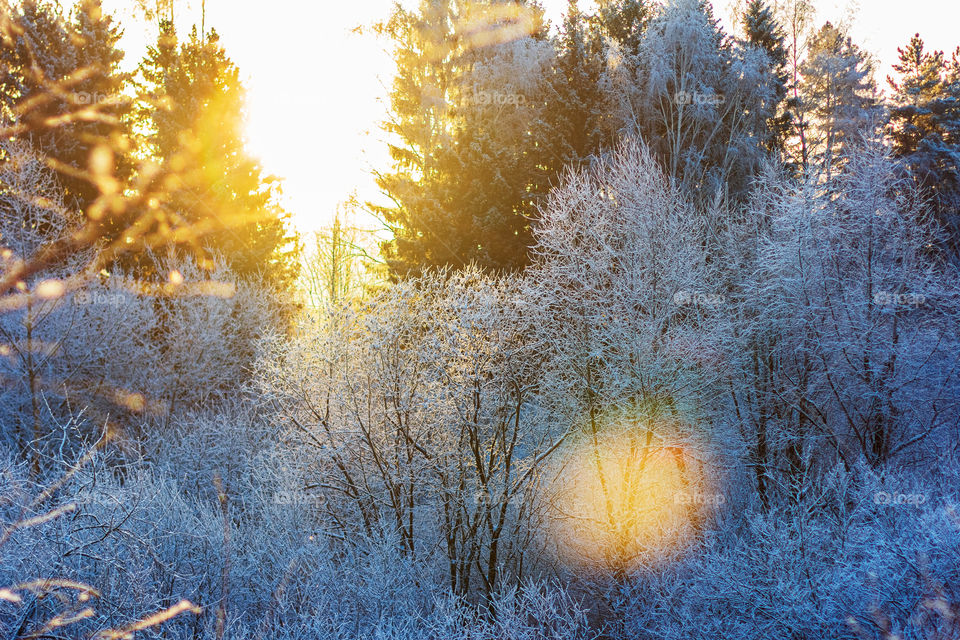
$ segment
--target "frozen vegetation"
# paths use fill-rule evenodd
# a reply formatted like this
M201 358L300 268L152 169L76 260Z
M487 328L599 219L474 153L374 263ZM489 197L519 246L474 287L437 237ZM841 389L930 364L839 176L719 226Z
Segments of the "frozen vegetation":
M571 5L560 27L550 32L534 4L432 0L377 27L394 46L399 73L391 95L393 166L377 176L395 206L374 211L394 232L378 246L341 219L299 254L270 184L237 141L243 89L213 32L179 40L168 22L135 75L117 72L116 25L90 1L69 13L40 1L0 7L0 513L0 638L199 638L508 640L643 639L960 639L960 303L957 208L960 197L960 63L911 40L886 98L876 90L868 57L837 26L815 26L808 4L747 2L736 35L722 32L707 2L602 1L593 17ZM526 25L507 39L461 29L467 24ZM76 99L123 90L128 101ZM443 88L428 101L425 77Z

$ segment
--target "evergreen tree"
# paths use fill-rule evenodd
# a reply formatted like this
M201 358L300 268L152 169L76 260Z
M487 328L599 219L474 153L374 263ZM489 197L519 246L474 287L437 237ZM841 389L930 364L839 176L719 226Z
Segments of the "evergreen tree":
M932 102L943 97L946 89L945 82L946 63L942 51L924 52L924 43L917 33L905 48L898 48L899 63L892 67L901 78L899 82L889 75L887 81L894 93L893 100L895 106L890 115L888 129L896 156L904 156L915 153L924 139L932 133L934 115L930 108Z
M766 0L749 0L742 17L745 38L748 43L764 51L768 58L769 70L775 80L772 101L765 108L775 115L768 120L768 130L765 136L765 144L768 150L779 155L783 153L784 147L791 130L791 118L786 102L789 81L788 56L785 33L775 17L772 9Z
M611 106L604 86L606 58L602 40L597 30L591 27L589 18L580 11L577 0L568 0L568 6L556 45L557 52L548 117L551 124L552 142L550 163L554 174L558 174L567 167L580 168L586 160L614 141L611 129Z
M527 264L532 243L531 226L541 200L555 182L555 169L545 157L558 136L550 120L552 87L550 70L555 59L552 43L544 37L526 37L519 40L483 50L465 79L473 93L460 101L457 109L453 151L449 156L455 163L448 167L451 176L461 176L452 182L452 210L468 217L475 235L480 241L473 260L484 267L496 270L517 270Z
M376 174L377 184L391 202L391 206L370 206L392 230L394 237L383 245L382 250L391 270L397 274L404 274L426 265L465 261L451 243L466 235L467 230L453 228L436 193L443 178L439 173L438 160L442 147L450 145L449 115L456 64L457 38L453 32L454 8L449 0L423 0L417 12L397 7L388 21L378 27L378 32L393 42L396 70L390 95L390 116L383 126L392 139L387 143L393 163L390 171Z
M841 168L850 152L861 140L862 135L873 126L878 115L877 91L872 75L872 66L865 53L837 27L827 21L811 40L807 58L801 69L801 98L813 121L810 127L810 156L817 164L818 172L828 180Z
M85 212L100 193L98 186L84 175L89 170L91 150L104 145L120 159L113 175L122 183L129 179L132 169L126 156L130 145L129 117L132 102L121 94L130 77L119 69L125 53L117 47L123 30L103 11L99 0L82 0L68 17L58 5L44 0L25 0L10 17L18 29L14 45L0 48L0 117L13 121L19 119L24 105L30 104L28 141L36 151L53 162L57 179L64 191L66 206ZM42 123L55 118L62 119L66 124L50 128ZM50 86L58 83L63 91L51 93ZM123 227L119 220L114 227Z
M532 2L455 2L451 0L424 0L416 12L398 8L379 31L394 42L397 72L391 93L391 117L384 127L391 137L390 151L393 163L389 171L377 174L378 184L392 206L371 206L393 231L394 237L381 247L395 277L406 276L432 266L450 265L458 268L473 263L490 270L514 270L526 265L530 243L530 220L536 211L536 204L551 184L548 150L553 139L545 109L551 101L550 86L544 82L552 66L552 54L541 9ZM516 24L524 25L522 33L515 30Z
M173 187L158 219L160 227L175 220L187 220L196 230L196 235L190 238L197 251L211 251L222 256L230 269L240 277L259 276L278 290L292 282L292 261L295 251L295 239L289 235L286 223L289 217L278 204L279 187L274 178L264 176L259 165L244 149L243 128L244 90L239 80L238 70L226 55L215 31L199 36L195 26L186 42L179 42L170 23L163 23L157 43L150 48L140 67L141 102L137 115L139 124L145 132L143 150L154 157L167 159L177 169L180 179Z
M644 32L653 14L650 0L601 0L598 4L598 9L596 20L603 34L616 44L621 55L628 57L638 55Z
M935 215L948 234L949 242L954 257L960 257L960 153L960 77L957 52L948 62L941 51L926 52L921 37L917 33L905 48L898 48L899 62L893 68L900 77L899 81L888 76L888 83L894 92L893 103L886 129L894 155L900 159L901 165L929 202Z

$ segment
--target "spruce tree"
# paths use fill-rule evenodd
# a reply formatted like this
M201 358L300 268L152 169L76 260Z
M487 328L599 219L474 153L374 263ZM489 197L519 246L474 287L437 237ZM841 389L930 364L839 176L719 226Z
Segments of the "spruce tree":
M653 15L653 10L650 0L600 0L596 17L595 19L603 34L617 44L620 53L625 56L636 56L639 52L644 32Z
M162 22L157 45L151 46L140 66L140 107L137 114L139 125L144 132L143 151L154 157L165 159L178 170L179 180L173 185L158 218L160 228L176 220L186 220L197 232L189 239L198 253L214 252L227 261L227 266L241 277L258 277L279 290L289 285L293 277L292 264L296 244L287 227L288 216L278 203L279 188L274 178L264 175L260 165L244 150L243 125L244 90L237 69L219 43L219 37L214 29L201 36L195 26L186 40L180 43L171 24Z
M893 68L900 80L888 76L888 82L894 94L886 130L894 155L898 158L905 172L920 189L947 235L949 249L954 259L960 259L960 76L957 52L948 62L941 51L926 52L921 38L917 33L906 47L898 49L899 61Z
M606 61L602 40L596 29L591 28L589 18L580 11L577 0L568 0L568 6L556 45L557 54L552 84L553 93L548 115L552 130L551 166L556 175L566 168L579 168L592 156L611 144L613 139L609 122L611 110L604 84Z
M398 6L388 21L378 26L378 32L392 42L396 70L390 95L390 115L382 127L389 136L388 147L392 162L390 169L376 174L377 184L392 204L388 206L371 205L371 209L382 218L393 233L393 238L383 244L382 251L394 274L406 274L422 266L463 261L454 241L468 234L468 229L453 227L437 194L442 178L438 161L442 148L450 145L449 122L458 45L453 29L454 9L449 0L422 0L418 11L410 11Z
M390 137L391 168L376 175L380 189L392 203L388 206L370 205L394 233L381 247L394 277L404 277L430 267L475 265L494 271L515 270L527 264L530 244L530 223L538 201L550 186L548 157L553 139L545 112L552 99L546 78L551 68L550 46L541 9L535 3L455 2L448 0L424 0L416 12L399 8L378 30L393 42L397 72L390 95L391 114L385 128ZM508 16L522 13L528 30L522 33L511 31Z

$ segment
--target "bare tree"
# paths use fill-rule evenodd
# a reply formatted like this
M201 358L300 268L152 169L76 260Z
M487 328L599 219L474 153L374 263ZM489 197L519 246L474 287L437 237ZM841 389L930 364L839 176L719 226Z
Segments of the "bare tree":
M556 420L578 427L590 453L599 490L595 505L603 505L598 517L612 545L607 564L621 577L648 549L637 547L637 512L614 496L625 498L624 477L617 478L616 468L632 468L609 453L609 447L636 447L636 460L654 462L661 448L681 447L705 460L707 444L692 437L699 419L712 411L719 371L710 327L727 302L718 267L710 258L707 217L697 215L668 181L643 145L628 142L595 171L571 176L543 210L543 223L537 230L537 265L529 272L527 296L537 315L536 330L547 349L540 379L541 403ZM675 496L663 496L671 505Z
M766 365L780 382L773 386L782 436L787 439L795 468L800 460L800 449L815 441L824 442L836 457L851 467L859 458L878 468L928 438L942 437L942 429L956 420L958 372L958 309L951 281L957 275L928 254L937 233L928 216L912 205L917 199L907 197L882 149L876 148L853 157L849 168L824 194L808 184L785 194L778 203L771 234L761 254L755 303L760 310L759 320L775 332L777 343Z

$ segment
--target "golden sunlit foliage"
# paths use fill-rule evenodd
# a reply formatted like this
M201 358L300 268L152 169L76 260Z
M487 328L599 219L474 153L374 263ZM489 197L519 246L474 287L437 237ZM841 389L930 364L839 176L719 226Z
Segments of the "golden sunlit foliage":
M145 61L140 95L134 100L118 92L129 89L126 74L112 75L122 52L116 49L117 29L95 1L83 2L70 23L52 3L29 2L20 7L0 4L0 59L5 69L0 120L0 313L13 313L19 319L0 333L5 364L23 376L30 401L28 424L12 429L23 444L40 442L44 395L87 399L110 410L157 413L169 399L147 397L145 389L125 388L73 372L71 380L50 372L57 360L83 357L71 353L65 335L55 336L56 326L76 336L97 329L77 322L104 323L102 308L130 306L126 319L148 322L139 329L152 339L157 353L185 347L167 343L175 338L183 301L198 298L230 300L253 285L266 284L266 297L254 305L277 310L276 327L290 311L285 290L293 284L295 239L286 228L287 215L276 205L276 187L242 151L242 91L237 74L212 33L202 42L196 34L179 49L171 31L162 29L158 55ZM243 325L250 294L245 293L229 304L237 330ZM239 330L232 357L242 369L253 353ZM100 59L91 60L50 48L69 45ZM109 336L111 345L143 339L122 334ZM186 281L181 263L201 265ZM128 119L137 113L142 136L134 134ZM104 433L117 433L104 415ZM33 469L39 471L39 452L33 451Z

